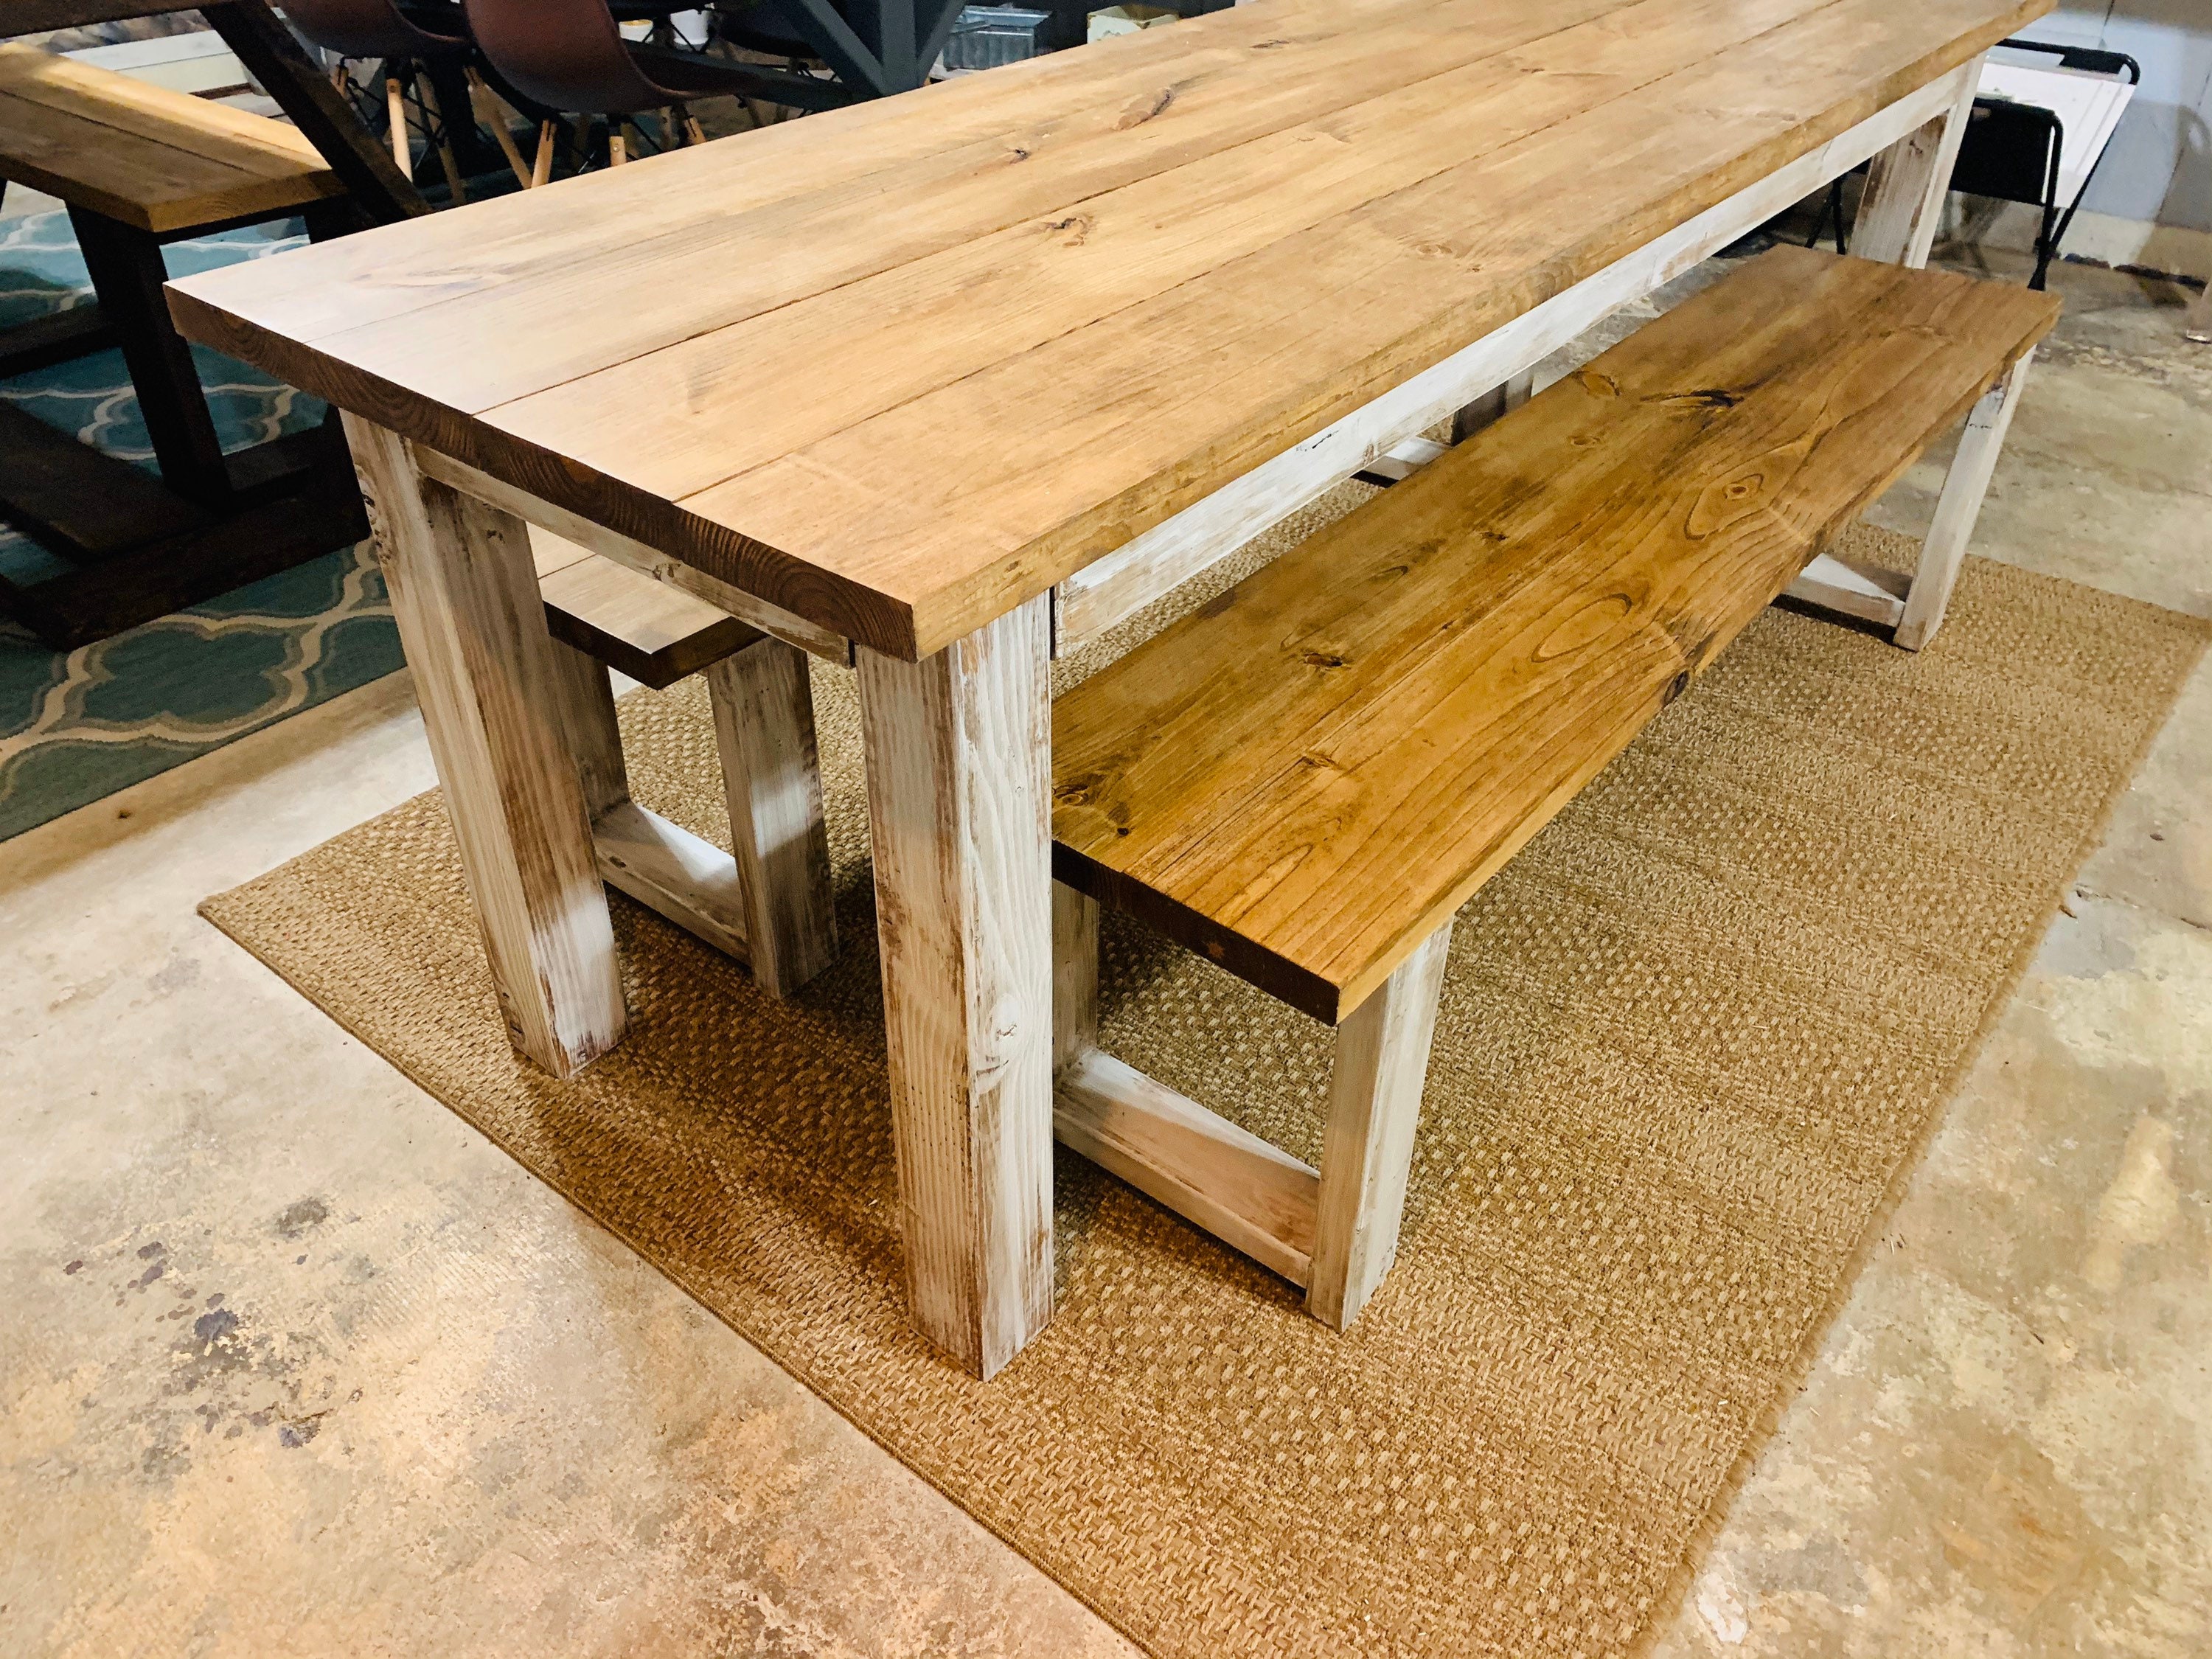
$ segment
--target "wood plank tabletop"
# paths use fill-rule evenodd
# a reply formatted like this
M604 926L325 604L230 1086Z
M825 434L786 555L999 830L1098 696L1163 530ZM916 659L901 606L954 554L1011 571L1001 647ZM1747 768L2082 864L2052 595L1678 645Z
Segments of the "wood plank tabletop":
M364 416L880 651L911 659L938 650L1397 384L1956 67L2049 9L2051 0L1257 0L1255 3L172 284L182 330Z

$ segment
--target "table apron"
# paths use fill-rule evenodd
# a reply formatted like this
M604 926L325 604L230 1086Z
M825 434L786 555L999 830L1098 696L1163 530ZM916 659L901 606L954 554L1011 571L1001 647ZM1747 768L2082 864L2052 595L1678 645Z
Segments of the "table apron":
M1071 653L1238 549L1402 442L1449 418L1455 411L1565 346L1625 304L1632 303L1829 182L1929 123L1944 118L1978 81L1978 58L1921 88L1844 132L1512 320L1065 579L1054 587L1053 654Z

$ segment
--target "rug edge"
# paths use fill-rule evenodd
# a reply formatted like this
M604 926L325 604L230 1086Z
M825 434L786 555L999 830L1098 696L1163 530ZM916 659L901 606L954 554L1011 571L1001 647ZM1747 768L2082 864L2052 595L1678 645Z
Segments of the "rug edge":
M1963 1083L1978 1062L1993 1030L2009 1006L2073 884L2098 847L2167 723L2181 691L2212 653L2212 621L2121 594L2107 594L2188 624L2196 641L2176 678L2174 695L2128 758L2124 775L2087 824L2073 854L2069 875L2053 895L1993 991L1977 1027L1944 1084L1942 1104L1932 1113L1893 1173L1864 1228L1829 1304L1792 1358L1782 1391L1755 1423L1734 1464L1693 1529L1673 1573L1656 1600L1644 1628L1626 1651L1626 1659L1649 1659L1679 1614L1744 1487L1784 1419L1807 1389L1828 1334L1847 1307L1889 1223L1901 1205L1936 1139L1950 1120Z

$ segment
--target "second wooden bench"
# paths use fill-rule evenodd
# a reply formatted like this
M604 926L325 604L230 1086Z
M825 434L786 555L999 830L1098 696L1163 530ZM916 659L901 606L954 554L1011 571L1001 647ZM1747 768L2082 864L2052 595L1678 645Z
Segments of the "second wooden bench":
M2028 354L2057 315L2050 296L1944 274L1778 247L1670 313L1076 688L1054 710L1056 1130L1062 1141L1306 1289L1310 1312L1340 1328L1355 1317L1392 1262L1453 915L1948 428L1975 412L1917 577L1879 588L1922 641L1938 623ZM1097 1042L1097 904L1121 908L1339 1031L1321 1165L1309 1166L1106 1054Z

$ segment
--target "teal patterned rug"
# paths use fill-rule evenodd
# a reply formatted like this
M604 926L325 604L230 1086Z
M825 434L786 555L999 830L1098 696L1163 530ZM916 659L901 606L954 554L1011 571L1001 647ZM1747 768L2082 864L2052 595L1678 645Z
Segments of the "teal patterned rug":
M398 669L403 659L380 576L364 546L330 554L182 612L64 654L0 619L0 841ZM0 384L0 396L56 426L150 468L152 456L120 355L111 350ZM0 326L88 301L92 297L65 213L0 219ZM320 403L218 354L194 349L226 449L312 426L324 413ZM296 246L296 226L269 225L169 245L166 257L175 276ZM56 560L26 538L0 526L0 572L28 581L57 568Z

